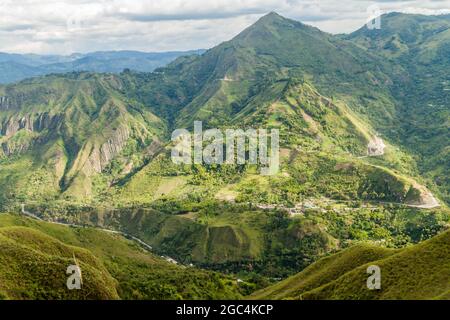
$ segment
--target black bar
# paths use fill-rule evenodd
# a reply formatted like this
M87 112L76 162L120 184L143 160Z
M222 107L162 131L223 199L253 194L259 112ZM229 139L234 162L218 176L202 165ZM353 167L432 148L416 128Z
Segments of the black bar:
M347 319L364 319L375 316L383 319L394 311L403 315L409 314L429 318L434 314L445 312L450 306L449 301L291 301L240 301L4 301L0 302L0 307L3 312L11 311L14 315L18 316L23 312L32 312L33 316L41 313L46 316L53 316L60 319L66 314L73 316L77 314L83 319L88 313L90 319L93 314L103 318L120 316L123 320L130 320L131 316L141 319L269 319L319 319L326 316L341 316Z

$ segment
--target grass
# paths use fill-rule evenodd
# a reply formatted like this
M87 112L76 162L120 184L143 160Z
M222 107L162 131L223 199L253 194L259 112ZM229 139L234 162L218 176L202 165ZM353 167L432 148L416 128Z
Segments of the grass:
M256 292L249 297L258 301L260 299L284 299L298 296L302 293L312 290L337 279L344 274L365 263L392 255L396 250L364 245L357 245L333 255L321 259L304 270L300 273L293 276L274 285Z
M442 299L447 298L450 286L450 232L450 230L425 242L399 250L389 250L377 247L357 246L323 259L312 265L300 273L278 284L260 291L250 296L251 299L312 299L339 300L352 299L409 300ZM381 267L381 290L369 290L366 285L368 276L367 268L372 265Z
M235 299L241 296L234 280L216 273L201 270L191 267L178 266L168 262L158 256L145 252L136 244L120 236L89 228L71 228L32 220L15 215L0 214L0 236L2 271L0 289L8 298L29 299L43 298L66 299L79 299L83 298L104 299ZM66 292L65 282L67 278L65 271L69 263L73 264L73 252L81 264L86 290L79 292ZM22 294L14 295L18 289ZM29 292L28 296L23 292Z
M24 227L1 227L0 232L0 260L1 264L0 271L0 291L6 299L85 299L106 300L119 298L116 288L116 282L99 259L87 250L77 247L69 246L39 231ZM67 278L66 271L69 266L75 264L73 257L76 257L79 266L82 271L83 283L81 290L69 290L66 286Z

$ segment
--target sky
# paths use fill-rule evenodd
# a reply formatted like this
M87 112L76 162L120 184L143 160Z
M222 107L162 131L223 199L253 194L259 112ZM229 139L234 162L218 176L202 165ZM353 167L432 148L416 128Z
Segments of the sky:
M210 48L233 37L267 13L274 11L288 18L295 19L314 26L331 33L348 33L360 28L374 15L394 11L427 14L441 14L450 13L450 0L423 0L419 1L399 0L380 0L376 1L354 0L163 0L0 0L0 52L48 54L65 54L112 50L135 50L153 52Z

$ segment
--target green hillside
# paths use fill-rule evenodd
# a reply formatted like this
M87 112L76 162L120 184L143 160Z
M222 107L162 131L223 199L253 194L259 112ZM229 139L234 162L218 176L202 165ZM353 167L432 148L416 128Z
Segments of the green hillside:
M360 120L345 104L333 101L321 95L308 83L291 81L273 84L281 93L264 103L263 107L255 102L250 102L236 117L236 121L250 127L252 123L259 123L265 127L280 129L281 157L281 172L273 177L255 177L256 171L254 166L209 166L205 168L198 166L178 166L171 162L169 149L158 155L134 175L130 176L109 190L105 196L109 203L135 205L147 205L162 199L189 200L201 195L203 199L223 199L222 192L230 192L232 201L257 203L294 205L300 201L302 196L316 197L325 196L335 199L346 200L377 200L412 204L421 202L425 189L406 175L414 169L413 160L404 153L389 146L385 155L378 157L377 161L362 159L367 153L367 145L375 137L374 130L368 125ZM254 187L249 188L249 182L255 182Z
M450 215L447 209L424 210L413 208L343 201L334 201L324 198L305 198L304 202L305 208L289 213L287 207L271 208L262 204L238 203L233 204L216 201L204 201L200 204L184 201L162 201L155 204L153 209L124 208L120 209L99 209L94 207L74 208L62 208L41 205L28 208L46 219L54 219L71 223L79 223L90 226L98 226L116 229L139 237L152 246L157 253L168 255L185 264L190 264L227 273L237 274L244 279L257 275L267 278L283 278L298 272L323 256L348 247L356 243L381 244L390 248L397 248L428 239L449 227Z
M398 143L408 148L410 153L414 155L423 174L433 180L440 190L444 200L448 203L450 186L448 178L450 174L449 157L449 126L450 112L448 107L450 103L448 71L450 67L450 15L430 16L393 13L381 16L383 27L379 30L368 30L365 26L345 38L374 54L381 55L388 58L392 64L401 66L407 73L396 79L394 95L397 101L397 125L379 128Z
M379 125L395 125L398 110L392 92L395 86L392 80L405 71L390 68L383 60L351 43L271 12L233 39L208 51L201 56L183 57L152 74L127 72L120 75L103 75L76 73L63 76L48 76L0 88L0 140L3 153L0 157L0 203L5 207L23 202L61 200L77 203L94 204L116 202L120 204L154 202L160 195L175 192L179 198L192 191L184 189L187 175L195 176L198 185L209 188L209 182L197 172L200 168L175 168L170 164L152 176L159 177L148 182L146 171L167 154L169 133L177 127L191 127L194 120L203 120L205 129L212 127L228 128L261 126L281 129L281 144L289 158L283 163L290 169L292 162L306 162L327 162L327 168L359 162L365 167L358 178L360 185L389 185L366 190L351 190L343 197L363 199L362 194L375 192L379 200L423 205L428 192L423 184L436 185L420 177L414 158L398 144L395 136L383 139L386 146L385 154L376 160L362 158L367 155L369 144L378 138ZM243 168L229 166L229 168L207 168L227 179L231 182ZM139 199L134 198L128 188L138 184L143 190L138 190ZM318 190L322 194L336 198L335 190ZM309 155L296 160L297 150L305 152ZM337 173L338 179L347 179L344 173ZM167 175L180 177L167 181ZM160 179L169 185L157 185ZM445 188L446 182L436 181ZM383 174L372 174L375 169ZM319 174L330 175L328 170Z
M0 232L0 247L1 275L0 296L4 299L90 299L101 300L118 298L115 281L97 258L87 250L76 247L70 247L55 239L33 229L21 227L1 227ZM83 283L82 290L68 290L66 286L67 276L66 271L69 266L74 264L74 255L83 274Z
M396 300L401 299L407 300L438 299L445 299L448 295L450 284L450 275L448 271L450 264L450 232L447 231L441 235L419 244L400 250L389 250L377 247L359 246L345 250L337 254L323 259L309 267L300 273L273 286L257 292L249 297L253 299L363 299L369 300L374 299ZM372 265L378 265L381 269L381 290L369 290L366 285L368 275L367 268Z
M296 297L303 293L325 285L335 280L344 274L364 264L390 256L396 252L395 250L372 246L364 245L357 245L333 255L321 259L304 270L300 273L295 275L272 286L256 292L249 297L252 299L286 299Z
M0 199L2 203L17 202L24 200L50 200L60 197L71 199L89 199L93 192L93 177L104 171L109 171L111 176L123 176L143 162L145 158L152 155L157 149L159 138L165 130L165 123L137 103L132 104L121 94L121 83L114 75L73 74L64 76L53 76L25 81L18 84L0 88L0 96L4 96L0 110L0 140L2 147L0 151L0 182L1 190Z
M121 236L91 228L74 228L37 221L15 215L0 214L1 277L0 292L3 299L151 299L235 299L241 296L234 279L214 273L200 270L193 267L178 266L144 250L135 243L125 239ZM66 286L67 277L66 272L68 266L74 264L74 255L82 271L83 283L81 290L68 290Z

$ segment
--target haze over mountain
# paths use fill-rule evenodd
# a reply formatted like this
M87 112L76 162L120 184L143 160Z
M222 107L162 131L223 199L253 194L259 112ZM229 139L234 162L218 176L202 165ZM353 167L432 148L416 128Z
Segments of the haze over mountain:
M110 73L118 73L126 69L145 72L150 72L171 62L181 56L185 55L202 54L204 50L153 53L149 53L134 51L113 51L97 52L82 54L76 53L68 56L25 54L16 54L0 53L0 83L13 83L27 78L54 73L66 73L76 71L84 71Z
M253 289L272 279L295 274L323 256L360 242L398 248L428 239L449 227L449 124L447 84L449 58L448 16L425 17L416 15L390 14L382 17L387 27L381 31L362 29L348 36L335 36L272 12L234 38L199 55L184 56L151 73L128 70L118 74L77 72L39 77L0 87L0 208L16 212L22 203L44 219L117 229L138 237L153 247L156 253L169 255L181 262L252 278L261 276L265 281L255 281ZM273 176L260 176L258 165L176 165L170 159L171 131L180 128L192 128L194 121L202 121L205 128L263 128L280 130L281 171Z

